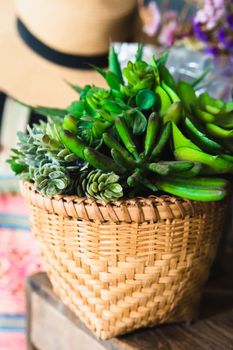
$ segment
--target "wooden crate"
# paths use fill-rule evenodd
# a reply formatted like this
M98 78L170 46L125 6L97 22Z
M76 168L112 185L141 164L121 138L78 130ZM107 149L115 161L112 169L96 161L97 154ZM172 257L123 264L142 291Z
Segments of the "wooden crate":
M51 285L45 273L39 273L27 279L27 288L28 322L27 328L28 349L33 350L117 350L154 350L158 349L163 350L228 350L233 349L233 285L231 276L228 280L225 276L216 281L210 282L205 291L201 308L200 320L192 324L165 325L157 327L140 330L127 335L105 341L98 340L92 333L57 297L53 292Z

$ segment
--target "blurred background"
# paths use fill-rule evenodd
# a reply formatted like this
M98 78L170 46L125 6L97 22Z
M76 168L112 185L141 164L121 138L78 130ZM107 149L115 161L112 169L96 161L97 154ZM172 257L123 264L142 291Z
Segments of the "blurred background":
M55 27L64 18L70 1L51 2L34 0L29 4L24 0L13 1L1 0L0 11L4 28L0 30L0 161L0 350L26 350L25 322L26 318L24 291L24 283L27 275L43 269L37 245L30 232L27 212L19 193L18 181L10 171L5 161L9 154L10 148L16 145L16 131L25 131L27 122L31 125L40 118L36 113L32 113L28 108L19 104L17 100L31 104L56 103L54 97L57 93L57 102L60 102L59 95L67 94L69 99L68 87L64 81L53 90L46 87L46 72L41 78L45 86L41 85L39 74L30 75L36 71L51 71L52 80L67 78L74 82L81 76L82 82L89 81L89 72L69 67L64 68L60 58L57 63L54 57L50 59L44 48L40 49L37 40L44 41L47 47L53 39L52 51L61 50L62 44L58 39L63 37L64 45L63 57L71 54L91 61L97 57L105 66L108 46L111 40L116 46L122 65L134 55L138 42L145 43L144 60L153 53L170 50L168 65L177 76L185 80L196 77L208 67L212 69L199 88L200 93L206 88L213 96L228 100L232 98L233 68L233 6L231 0L200 0L196 1L166 0L126 0L122 1L112 0L108 2L94 1L75 1L75 11L84 21L75 20L73 25L60 28L55 37L49 34L52 29L49 25L37 35L38 26L41 30L45 21L53 23ZM232 225L232 208L229 208L223 236L216 261L212 271L212 279L224 273L226 261L232 263L231 257L233 244ZM70 37L75 38L76 31L81 39L75 43L77 49L71 50L72 40L66 40L68 28L71 32ZM28 63L22 59L27 56L34 60L31 71L26 71ZM57 9L51 21L46 17L52 10L52 4ZM19 53L22 45L25 51L24 55ZM19 21L23 23L23 27L15 24ZM32 30L29 36L27 30ZM26 100L29 95L31 100Z

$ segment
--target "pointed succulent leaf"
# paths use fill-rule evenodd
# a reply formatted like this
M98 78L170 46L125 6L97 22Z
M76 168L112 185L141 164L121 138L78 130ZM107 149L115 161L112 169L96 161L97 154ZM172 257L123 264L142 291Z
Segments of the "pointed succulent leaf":
M32 107L32 110L37 113L41 115L46 117L49 116L53 116L64 117L67 113L66 109L54 108L39 106L37 107Z
M115 74L119 83L122 84L124 84L123 78L122 76L122 72L120 64L117 53L116 52L114 46L111 46L109 51L108 60L108 65L109 71Z
M136 61L140 61L142 60L143 52L144 45L141 43L139 43L138 46L137 51L135 57L135 61L138 62Z
M161 66L159 65L164 65L166 64L168 59L169 54L167 51L165 52L157 59L156 60L157 67Z
M67 84L75 91L79 94L83 91L83 88L77 85L67 81Z
M125 114L125 118L128 125L131 130L133 130L133 134L138 135L136 134L141 134L145 131L147 123L147 120L145 116L142 112L137 109L130 109L132 110L128 110Z
M23 132L19 131L18 130L17 135L18 137L20 142L26 143L29 139L29 136Z
M203 79L204 81L204 79L214 67L212 65L208 65L206 68L199 76L192 80L191 84L193 88L194 87L195 88Z
M105 78L106 81L110 88L117 90L121 89L120 88L120 84L118 80L118 77L114 73L109 71L109 72L106 73Z
M90 68L91 67L95 70L101 75L105 78L106 74L106 72L104 70L97 66L92 64L90 64Z
M84 103L81 101L76 101L72 102L67 108L68 112L70 112L71 115L77 118L78 118L85 114L85 110Z

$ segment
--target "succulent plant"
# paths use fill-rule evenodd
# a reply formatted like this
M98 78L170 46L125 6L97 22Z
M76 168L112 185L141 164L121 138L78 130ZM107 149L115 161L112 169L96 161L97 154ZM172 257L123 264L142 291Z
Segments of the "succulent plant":
M233 149L232 145L233 133L232 117L233 113L233 103L211 98L206 92L197 97L194 87L205 77L205 72L189 84L183 81L175 82L172 75L165 65L168 55L165 53L157 59L153 56L149 64L142 60L142 46L139 46L135 62L129 62L122 71L115 49L111 48L109 54L109 71L104 71L95 67L110 87L106 89L88 85L81 88L72 84L71 87L80 94L80 98L73 102L65 109L53 109L45 107L34 108L38 113L49 115L47 123L41 123L28 130L29 134L19 133L19 146L9 161L13 170L26 180L33 180L40 191L49 196L61 193L84 195L98 199L113 200L134 194L143 195L154 193L168 193L190 199L209 200L220 200L227 194L227 183L224 179L209 177L205 175L233 174Z
M120 177L113 172L105 173L100 170L93 170L81 177L78 186L77 193L80 195L85 195L88 197L102 200L113 201L118 199L123 196L123 189L119 181Z
M63 167L55 164L49 163L47 163L42 166L34 170L33 179L35 183L36 189L38 189L40 192L49 197L53 197L57 194L63 193L69 185L70 183L70 179L68 171Z
M124 88L122 88L123 92L127 95L129 96L133 96L139 92L140 91L146 89L152 89L155 87L156 81L156 77L157 73L154 68L153 66L147 64L146 62L142 61L137 61L134 63L130 61L129 61L127 65L128 66L123 69L123 74L126 79L127 79L128 85Z

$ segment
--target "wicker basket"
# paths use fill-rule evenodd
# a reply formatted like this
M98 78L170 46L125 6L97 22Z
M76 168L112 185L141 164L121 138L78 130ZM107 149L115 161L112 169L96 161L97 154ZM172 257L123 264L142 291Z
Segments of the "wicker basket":
M28 204L33 232L41 243L41 251L45 261L49 277L56 293L100 339L105 339L143 327L164 323L195 319L197 316L202 287L207 278L210 267L215 255L226 208L226 202L193 202L168 196L132 199L110 203L72 196L58 196L52 199L47 198L36 191L32 184L22 183L22 192Z

